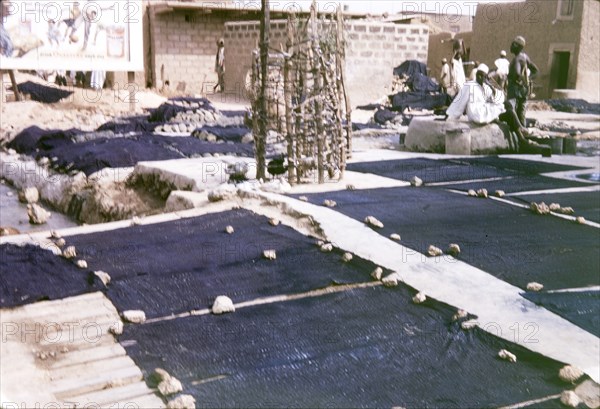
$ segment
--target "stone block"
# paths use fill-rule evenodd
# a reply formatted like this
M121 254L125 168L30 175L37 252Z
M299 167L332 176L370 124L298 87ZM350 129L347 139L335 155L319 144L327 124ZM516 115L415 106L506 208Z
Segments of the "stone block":
M509 151L508 137L508 127L503 124L499 125L495 123L481 126L471 123L464 117L459 120L436 121L431 117L425 117L421 118L415 117L411 122L406 135L405 142L406 148L411 151L456 154L493 154Z
M463 127L457 129L447 130L445 136L445 151L447 154L460 155L471 155L471 133L468 127L461 128Z

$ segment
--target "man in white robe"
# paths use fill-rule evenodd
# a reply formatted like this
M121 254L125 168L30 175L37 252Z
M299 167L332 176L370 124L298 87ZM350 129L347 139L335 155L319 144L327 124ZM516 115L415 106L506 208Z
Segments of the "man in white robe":
M505 111L504 106L504 96L502 92L493 89L485 80L490 69L484 64L480 64L477 68L476 80L472 81L466 82L445 113L452 119L457 119L466 112L469 121L479 124L488 124L495 120Z

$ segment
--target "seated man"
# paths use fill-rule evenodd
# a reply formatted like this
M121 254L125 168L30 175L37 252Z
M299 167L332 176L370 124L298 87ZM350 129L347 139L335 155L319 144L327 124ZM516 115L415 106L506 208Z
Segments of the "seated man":
M544 156L551 156L551 147L537 144L526 139L527 130L522 127L517 119L510 112L506 112L505 105L505 98L503 92L491 86L487 78L490 69L484 64L480 64L477 68L476 76L476 80L467 82L460 91L449 107L446 112L446 116L452 119L457 119L466 112L468 118L471 122L482 125L497 121L499 119L507 123L511 132L517 136L519 144L519 153L540 153Z
M487 81L488 67L484 64L480 64L477 68L475 81L469 81L465 83L445 113L452 119L458 119L465 111L469 120L477 124L488 124L498 118L500 114L504 112L504 95L489 85Z

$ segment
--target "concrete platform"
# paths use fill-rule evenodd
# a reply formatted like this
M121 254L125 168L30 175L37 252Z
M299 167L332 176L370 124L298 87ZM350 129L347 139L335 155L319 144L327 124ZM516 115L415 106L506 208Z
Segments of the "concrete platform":
M473 155L507 153L511 151L508 138L509 134L507 126L503 124L499 125L495 123L481 126L469 122L464 118L457 120L438 121L432 117L414 117L409 126L405 140L405 145L408 150L419 152L444 153L455 155Z
M1 310L2 340L0 347L1 366L0 406L4 408L19 407L120 407L119 402L126 402L133 407L165 407L164 403L143 381L142 373L108 329L113 324L121 320L117 311L110 301L101 293L97 292L56 301L40 302L12 309Z

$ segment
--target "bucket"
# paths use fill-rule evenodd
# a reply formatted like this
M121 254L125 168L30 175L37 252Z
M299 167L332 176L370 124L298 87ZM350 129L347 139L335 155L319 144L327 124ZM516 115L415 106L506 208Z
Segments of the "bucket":
M563 152L564 154L575 155L577 151L577 139L571 138L565 138L563 142Z
M542 138L536 139L536 142L550 146L552 149L552 154L556 154L559 155L563 153L563 142L564 138L557 137L553 137L551 138Z

